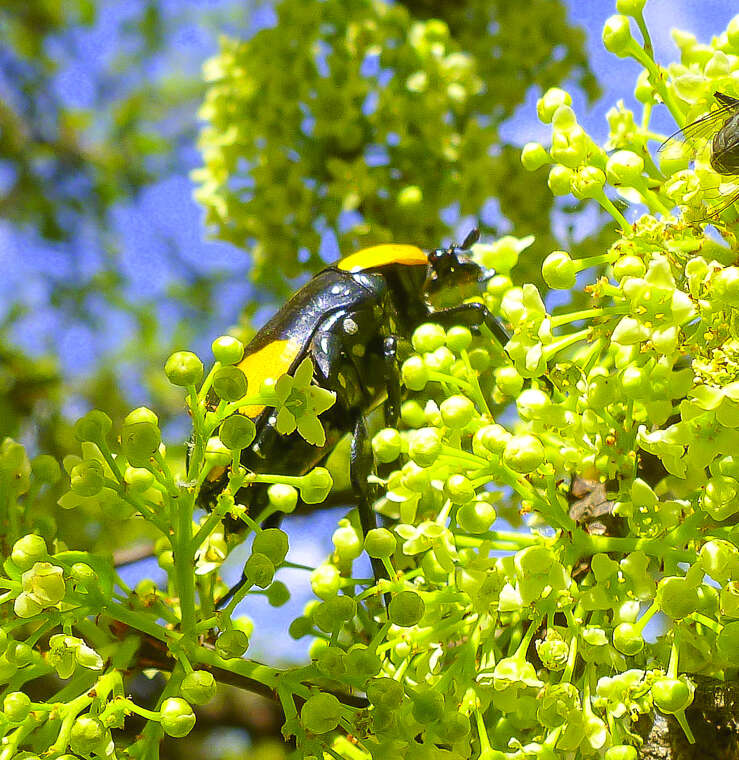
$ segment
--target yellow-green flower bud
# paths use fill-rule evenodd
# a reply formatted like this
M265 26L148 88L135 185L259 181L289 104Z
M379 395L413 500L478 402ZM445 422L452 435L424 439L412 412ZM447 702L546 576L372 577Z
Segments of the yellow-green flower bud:
M545 281L550 288L567 290L573 288L575 284L577 271L576 266L569 253L562 251L554 251L547 256L542 265L542 275Z
M550 162L551 158L546 150L541 144L534 142L529 142L523 146L521 154L521 162L524 168L528 171L535 171Z
M572 99L569 93L557 87L548 89L544 94L537 102L537 114L540 120L545 123L550 123L555 112L560 105L572 105Z
M568 195L571 191L571 187L575 173L572 169L556 163L550 170L548 178L548 185L553 195L558 196Z
M623 15L612 15L605 23L602 34L602 40L605 47L608 51L620 57L626 57L629 53L630 45L632 38L629 21L628 17Z
M37 562L47 557L47 550L46 543L42 537L34 534L28 534L17 540L13 546L11 557L12 561L21 572L28 570Z
M606 166L606 174L609 184L616 186L628 186L635 187L639 184L643 183L644 160L634 152L627 150L620 150L611 155L608 160Z
M606 178L604 172L592 166L584 166L575 173L571 186L572 193L577 199L596 198L602 195Z
M204 370L202 362L196 354L188 351L179 351L172 354L167 360L164 367L165 373L169 381L174 385L184 387L194 385L201 382Z

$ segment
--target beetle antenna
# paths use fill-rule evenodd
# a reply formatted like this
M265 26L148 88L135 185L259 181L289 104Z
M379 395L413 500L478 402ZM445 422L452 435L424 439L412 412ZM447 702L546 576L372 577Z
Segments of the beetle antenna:
M459 247L463 250L468 250L474 244L479 241L480 236L480 232L478 227L474 227L466 236L463 242Z

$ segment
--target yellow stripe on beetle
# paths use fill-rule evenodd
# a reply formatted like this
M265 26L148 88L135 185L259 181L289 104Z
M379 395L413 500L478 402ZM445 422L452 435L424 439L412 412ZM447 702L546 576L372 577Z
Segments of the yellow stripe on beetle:
M261 385L268 378L276 379L289 371L292 365L302 348L302 343L291 339L272 341L260 349L244 357L237 366L243 371L247 378L248 384L248 393L257 394ZM264 409L264 405L254 405L241 408L240 412L252 418L256 418Z
M338 269L351 272L362 271L394 264L409 265L428 265L428 259L426 253L416 246L400 244L384 244L363 249L340 260L336 265Z

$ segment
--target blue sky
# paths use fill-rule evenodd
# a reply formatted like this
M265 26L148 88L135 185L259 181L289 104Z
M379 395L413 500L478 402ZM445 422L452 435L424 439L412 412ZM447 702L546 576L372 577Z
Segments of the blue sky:
M248 290L245 279L246 264L243 253L225 244L205 241L201 211L191 199L192 187L186 174L167 178L146 190L137 202L119 206L115 212L117 236L121 245L124 270L131 280L131 297L165 301L167 289L176 275L165 254L166 244L175 245L181 257L196 269L219 269L231 272L234 282L224 291L220 312L213 321L224 329L234 322ZM13 338L33 352L52 351L62 358L65 369L72 375L86 372L103 346L125 335L130 326L122 318L110 324L109 330L98 337L76 324L59 324L49 306L49 286L42 272L67 273L69 264L61 252L17 232L6 221L0 221L0 311L10 295L21 297L31 308L31 314ZM605 112L620 98L633 105L632 92L639 65L629 60L618 59L603 50L600 39L603 23L615 10L614 0L567 0L571 19L586 28L591 65L604 90L604 96L588 110L581 96L574 94L579 120L598 141L607 135ZM672 27L690 30L705 42L725 28L738 6L729 0L648 0L646 15L658 59L665 64L677 56L670 34ZM86 69L105 46L106 34L123 5L112 2L95 31L80 38L80 60L60 75L59 89L78 105L84 105L89 96ZM300 541L302 523L296 523L290 535L298 536L289 558L298 563L315 564L328 552L335 515L322 515L318 524L311 522L310 540ZM204 58L215 52L217 30L192 27L176 40L176 55L184 70L197 72ZM548 141L549 127L539 123L534 110L538 92L531 92L514 119L501 130L505 139L521 145L530 140ZM301 653L304 647L289 640L281 629L266 632L279 651ZM84 266L95 267L98 256L94 243L83 236L78 243ZM304 600L301 596L276 615L283 620L299 613ZM192 168L199 163L194 145L186 153ZM300 582L307 594L307 578L298 574L282 580ZM252 614L263 612L262 600L249 600ZM202 336L198 348L206 348L217 332ZM240 573L235 563L231 574L234 579ZM133 398L137 404L146 398ZM663 128L671 129L667 119ZM194 8L197 3L182 4Z

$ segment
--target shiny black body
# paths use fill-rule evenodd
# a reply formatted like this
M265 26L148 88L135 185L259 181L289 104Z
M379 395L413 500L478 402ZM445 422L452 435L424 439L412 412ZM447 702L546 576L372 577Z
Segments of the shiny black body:
M282 346L290 360L281 370L291 374L306 356L314 363L314 382L336 394L336 402L320 418L326 432L326 443L321 448L308 443L296 432L288 436L279 435L274 426L273 409L267 408L251 414L258 430L253 444L242 452L242 464L251 471L300 476L324 461L342 437L351 433L350 480L363 531L376 527L367 480L374 466L365 416L383 402L387 426L396 424L401 397L397 346L399 341L409 340L414 328L429 320L447 324L486 325L501 344L509 340L506 332L481 303L459 304L461 299L479 292L482 269L467 256L462 247L454 246L425 254L417 248L419 260L407 261L400 258L377 265L370 255L362 265L362 251L348 259L359 263L347 271L341 262L320 272L290 299L248 344L242 366L252 387L251 371L266 372L257 361L249 359ZM238 501L247 505L255 517L267 503L265 484L254 484L241 491ZM444 294L456 293L456 305L437 309L431 302L442 303ZM376 562L375 575L383 575L382 565ZM465 247L477 237L468 236Z

